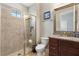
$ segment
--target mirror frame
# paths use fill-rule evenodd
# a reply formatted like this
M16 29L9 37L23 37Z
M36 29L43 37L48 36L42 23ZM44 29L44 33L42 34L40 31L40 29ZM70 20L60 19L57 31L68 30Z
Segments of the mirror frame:
M77 15L76 17L77 13L75 9L75 17L76 15L75 20L75 31L56 31L56 11L64 9L69 7L73 7L72 6L76 9L76 7L77 3L71 3L69 4L64 6L54 9L54 34L59 35L57 34L62 35L69 36L73 36L73 33L77 31Z

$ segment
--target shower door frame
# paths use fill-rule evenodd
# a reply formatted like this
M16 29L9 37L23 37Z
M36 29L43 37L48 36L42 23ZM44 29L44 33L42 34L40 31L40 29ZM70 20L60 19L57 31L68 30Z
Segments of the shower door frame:
M24 57L26 54L26 44L28 47L28 43L30 38L30 34L28 34L28 33L32 33L30 31L30 22L31 18L28 18L28 19L24 19L24 23L26 24L23 25L27 25L26 22L26 20L29 22L29 24L28 22L29 26L28 29L29 27L29 31L27 34L27 40L26 39L25 33L24 34ZM34 45L32 44L36 45L36 16L35 15L31 15L29 16L34 16L35 18L35 42L31 44ZM28 31L25 29L25 32L26 32ZM24 27L26 28L28 27ZM29 35L29 38L28 36ZM25 42L26 41L28 42ZM32 46L31 47L32 49Z

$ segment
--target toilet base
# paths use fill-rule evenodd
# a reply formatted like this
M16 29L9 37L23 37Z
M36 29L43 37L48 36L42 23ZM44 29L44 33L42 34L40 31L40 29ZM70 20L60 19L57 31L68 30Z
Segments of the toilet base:
M37 56L43 56L43 52L37 52Z

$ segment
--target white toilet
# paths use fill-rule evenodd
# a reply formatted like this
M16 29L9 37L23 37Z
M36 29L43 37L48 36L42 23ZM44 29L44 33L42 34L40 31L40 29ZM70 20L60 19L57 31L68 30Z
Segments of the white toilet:
M42 37L41 38L41 44L37 44L36 48L35 48L37 52L38 57L39 56L43 55L43 50L44 52L46 45L47 47L48 42L48 38Z

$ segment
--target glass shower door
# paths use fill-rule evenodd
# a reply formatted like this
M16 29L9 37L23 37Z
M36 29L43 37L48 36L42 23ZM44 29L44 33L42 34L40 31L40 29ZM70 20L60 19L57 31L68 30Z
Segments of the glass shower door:
M27 41L24 45L24 55L28 55L27 51L33 52L32 51L33 44L34 46L36 43L36 24L35 20L36 16L30 15L30 17L26 19L25 20L26 34L27 32L26 37L27 35ZM28 46L25 46L26 45Z

